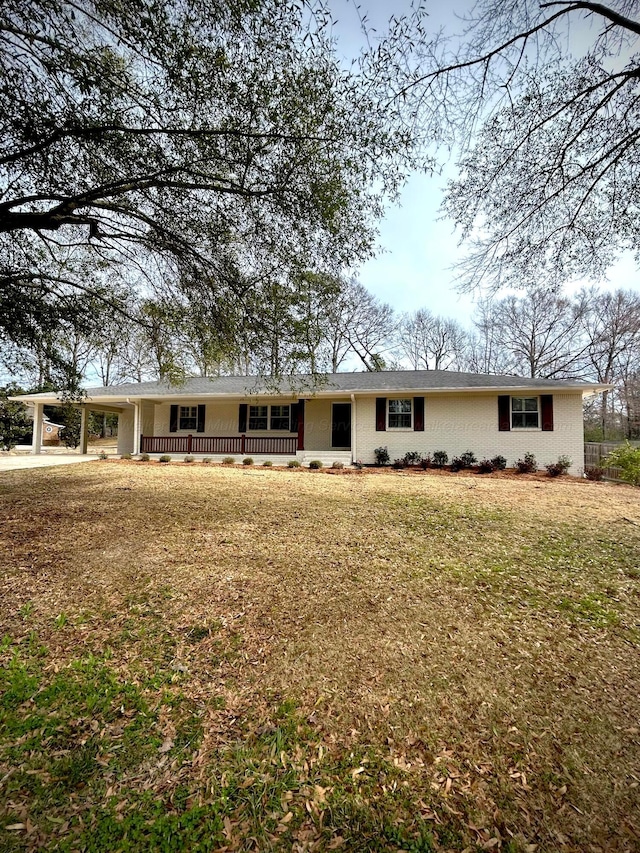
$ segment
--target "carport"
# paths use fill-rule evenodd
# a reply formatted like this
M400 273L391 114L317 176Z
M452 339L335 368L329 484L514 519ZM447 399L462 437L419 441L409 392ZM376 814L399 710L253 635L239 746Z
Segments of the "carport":
M44 406L60 406L67 403L80 410L81 414L80 447L80 454L84 455L88 454L88 417L90 412L113 414L118 415L118 426L119 446L122 435L133 432L132 439L136 433L136 417L137 407L132 404L118 400L115 404L93 403L86 400L63 400L55 392L45 393L26 395L9 398L18 402L22 402L33 408L33 434L31 454L39 455L42 451L42 430L44 419Z

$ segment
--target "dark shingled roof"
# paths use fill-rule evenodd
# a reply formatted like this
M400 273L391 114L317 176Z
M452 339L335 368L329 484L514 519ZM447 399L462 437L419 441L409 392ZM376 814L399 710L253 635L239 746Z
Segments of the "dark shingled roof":
M608 386L574 380L533 379L509 375L478 374L441 370L424 370L418 371L346 372L316 376L299 375L274 378L255 376L227 376L212 378L190 378L181 383L172 385L166 382L146 382L85 389L88 398L132 398L228 396L242 397L252 395L309 396L315 394L325 396L334 393L386 393L470 390L507 390L511 389L590 391L600 390ZM21 395L23 400L51 399L56 394Z

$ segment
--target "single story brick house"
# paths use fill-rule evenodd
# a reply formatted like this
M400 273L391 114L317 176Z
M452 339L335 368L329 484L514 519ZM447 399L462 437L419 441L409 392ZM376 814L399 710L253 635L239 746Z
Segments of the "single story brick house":
M376 447L386 446L392 460L414 450L424 454L444 449L450 458L471 449L479 459L502 454L510 465L527 451L535 454L540 465L555 461L564 453L572 459L571 473L580 474L583 466L583 398L604 390L609 386L572 380L531 379L508 375L489 375L435 370L329 374L318 377L302 375L274 379L252 376L231 376L188 379L180 384L149 382L86 389L86 396L77 404L83 412L82 453L87 451L87 411L118 413L118 452L182 455L253 457L257 462L268 458L281 463L297 458L303 465L316 458L330 465L333 461L374 463ZM40 393L13 397L33 407L36 426L43 424L43 406L60 404L58 393ZM32 452L40 452L42 430L35 428Z

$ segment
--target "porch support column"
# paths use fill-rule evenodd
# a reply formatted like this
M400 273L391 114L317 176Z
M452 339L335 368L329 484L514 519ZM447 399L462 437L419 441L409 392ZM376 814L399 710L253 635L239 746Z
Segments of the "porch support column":
M43 421L43 403L34 403L33 424L33 430L31 454L41 454Z
M357 423L356 400L355 396L352 392L351 397L351 451L352 463L358 459L356 441L357 437Z
M80 453L86 455L88 451L88 416L89 412L86 406L82 404L81 409L80 439Z
M304 426L305 404L305 400L299 398L298 405L298 432L297 451L304 451Z
M133 448L133 454L137 456L140 452L140 433L141 427L140 406L141 406L140 402L132 401L134 408L134 425Z

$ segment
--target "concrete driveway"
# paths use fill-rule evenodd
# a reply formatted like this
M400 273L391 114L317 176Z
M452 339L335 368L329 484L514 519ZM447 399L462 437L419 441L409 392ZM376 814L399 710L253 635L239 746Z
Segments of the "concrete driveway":
M33 455L29 454L0 452L0 473L7 471L31 468L35 468L48 467L81 463L98 459L98 455L85 455L70 453L57 453Z

